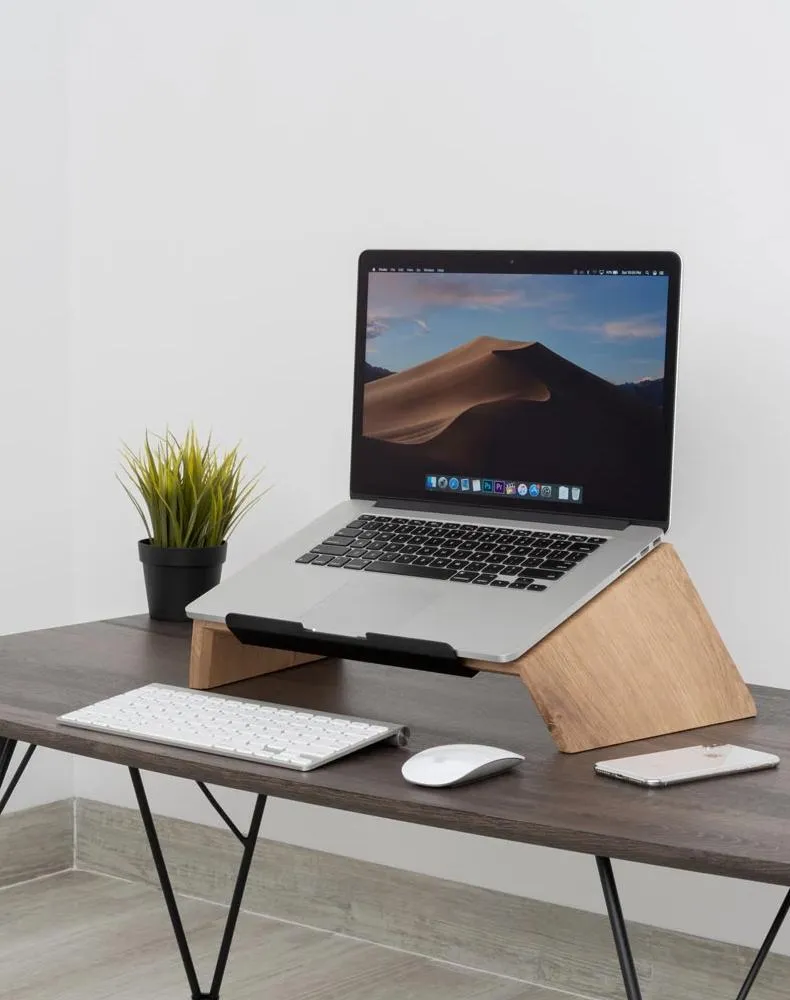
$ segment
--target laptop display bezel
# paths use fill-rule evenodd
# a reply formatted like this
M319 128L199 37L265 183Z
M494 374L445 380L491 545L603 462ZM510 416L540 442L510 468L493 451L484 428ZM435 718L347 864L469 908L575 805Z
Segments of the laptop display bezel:
M670 251L471 251L366 250L359 255L358 269L350 480L350 498L419 506L433 502L462 513L478 513L501 518L558 515L566 522L569 518L615 520L667 529L670 517L681 268L680 256ZM493 498L484 494L442 492L441 496L433 496L426 488L404 489L395 496L377 487L375 470L365 469L361 451L365 381L368 275L374 268L441 268L466 273L520 274L572 274L574 270L662 270L669 276L663 403L666 482L652 509L622 510L615 505L605 508L584 502L575 504L519 498Z

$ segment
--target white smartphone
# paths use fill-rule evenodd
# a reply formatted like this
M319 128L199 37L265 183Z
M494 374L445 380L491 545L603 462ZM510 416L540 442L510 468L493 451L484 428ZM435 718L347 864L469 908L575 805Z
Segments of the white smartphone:
M779 763L779 757L773 754L732 745L700 745L604 761L594 764L595 771L600 774L645 786L660 787L731 774L776 767Z

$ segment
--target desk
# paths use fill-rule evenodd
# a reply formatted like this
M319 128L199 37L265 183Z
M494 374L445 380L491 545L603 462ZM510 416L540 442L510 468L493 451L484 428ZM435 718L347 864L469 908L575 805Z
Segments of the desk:
M374 747L308 774L61 726L55 720L60 714L150 682L186 685L189 654L189 626L155 623L141 617L20 634L0 639L0 786L17 740L109 761L129 768L193 998L216 1000L267 795L442 828L590 854L596 858L628 1000L641 998L610 859L618 859L790 886L790 692L755 687L759 717L698 731L693 741L734 742L779 754L784 762L777 770L661 790L648 790L595 776L592 762L612 754L598 751L570 756L559 755L518 679L484 674L469 680L381 666L323 661L235 684L221 690L238 695L319 710L403 722L413 729L409 748ZM242 862L213 982L206 993L200 990L162 856L140 769L194 779L215 806L205 782L245 790L256 794L250 833L233 829L243 846ZM448 741L502 745L525 754L528 762L517 770L479 784L444 790L423 789L406 784L399 773L405 754ZM745 999L790 905L789 893L736 1000ZM689 735L677 734L628 746L629 753L689 744ZM0 799L0 811L7 801L18 771Z

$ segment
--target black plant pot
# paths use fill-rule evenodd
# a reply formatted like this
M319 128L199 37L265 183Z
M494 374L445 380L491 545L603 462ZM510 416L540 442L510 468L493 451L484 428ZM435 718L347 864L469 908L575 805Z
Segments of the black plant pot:
M187 621L185 607L220 582L221 574L227 551L227 543L212 547L192 548L159 547L151 544L147 538L138 542L139 557L142 562L150 617L157 620L170 621Z

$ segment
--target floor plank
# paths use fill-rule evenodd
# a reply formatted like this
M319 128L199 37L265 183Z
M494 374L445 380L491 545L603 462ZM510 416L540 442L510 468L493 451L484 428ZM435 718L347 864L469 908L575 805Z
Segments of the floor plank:
M160 893L149 887L76 870L0 891L0 999L12 1000L140 1000L188 1000L188 990ZM325 932L242 913L222 995L224 1000L366 1000L562 1000L564 994L445 964ZM213 904L182 897L179 903L197 966L208 983L226 911Z

